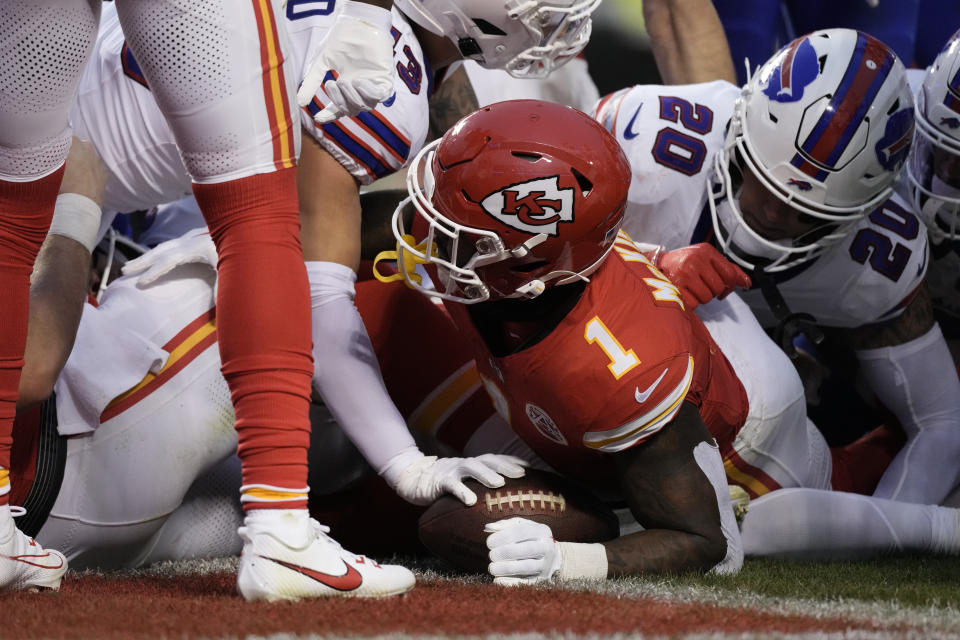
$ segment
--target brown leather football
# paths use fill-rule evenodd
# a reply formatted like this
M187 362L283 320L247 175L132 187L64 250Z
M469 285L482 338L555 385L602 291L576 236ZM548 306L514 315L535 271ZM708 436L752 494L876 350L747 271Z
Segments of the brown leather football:
M619 535L618 519L611 509L590 493L554 474L527 468L526 476L516 479L507 478L504 487L490 489L473 480L464 481L479 498L474 506L468 507L451 495L440 498L423 513L419 520L419 534L421 542L435 555L457 568L465 571L486 573L489 562L484 525L490 522L515 517L527 518L550 526L557 541L580 542L600 542L612 539Z

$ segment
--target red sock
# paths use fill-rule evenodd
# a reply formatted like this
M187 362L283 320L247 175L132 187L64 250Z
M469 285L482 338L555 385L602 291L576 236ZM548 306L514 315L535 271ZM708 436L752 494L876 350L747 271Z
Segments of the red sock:
M311 351L311 314L308 285L299 237L300 232L295 167L213 185L194 184L194 191L218 250L217 330L223 370L234 403L244 486L254 484L296 489L307 487L307 453L310 429L308 414L313 369ZM246 502L244 508L305 508L305 501L276 503Z
M882 425L846 446L831 448L833 467L831 483L834 490L850 492L865 495L872 495L886 469L906 442L906 438L902 428Z
M12 432L27 333L29 305L29 281L36 256L49 228L56 198L63 175L63 166L53 174L32 182L9 182L0 180L0 289L4 297L0 314L0 467L9 468L12 442ZM8 504L8 493L0 496L0 505Z

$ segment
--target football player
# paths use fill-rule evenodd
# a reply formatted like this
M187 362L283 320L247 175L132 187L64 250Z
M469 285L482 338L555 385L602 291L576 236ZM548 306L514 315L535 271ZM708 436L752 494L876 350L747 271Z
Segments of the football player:
M646 255L621 229L631 172L624 154L598 124L573 109L534 100L497 103L468 116L417 156L408 175L416 236L409 234L401 205L394 218L401 272L409 285L441 298L472 348L482 380L499 413L544 462L607 496L620 494L644 530L601 544L556 543L548 526L521 519L502 520L489 528L490 570L499 584L610 576L693 569L732 573L740 568L743 552L727 489L728 479L758 493L781 487L807 487L800 498L845 501L849 494L830 492L830 455L824 439L806 418L797 376L787 357L772 343L743 343L743 325L755 322L747 308L734 298L722 317L707 317L711 330L687 308L682 290L697 286L707 267L716 275L703 280L716 295L748 282L725 261L711 262L709 248ZM956 510L850 495L863 504L858 524L887 545L958 551ZM759 521L766 534L778 524L762 503L745 517ZM417 262L435 266L436 289L429 288L412 268ZM706 252L697 274L684 266L691 251ZM834 510L825 510L824 526L848 531ZM675 284L655 263L681 277ZM758 545L753 552L775 553Z
M62 332L32 321L71 313L85 295L90 254L74 240L51 235L39 255L32 291L31 320L13 454L13 503L26 507L18 525L29 535L63 550L73 567L113 568L136 566L167 559L237 555L241 549L243 514L235 498L241 479L229 392L220 372L215 313L216 253L208 233L196 232L164 244L127 265L132 274L110 284L100 306L84 305L75 348L54 341ZM493 413L465 347L452 344L453 326L438 307L414 292L368 281L359 287L359 303L372 331L377 356L383 363L389 390L402 399L401 410L413 429L440 438L453 427L480 430ZM325 595L380 596L406 591L413 583L413 575L402 567L380 566L341 548L329 563L307 567L320 573L318 592ZM321 496L333 495L356 481L366 467L321 406L311 405L311 486ZM417 343L395 339L396 331L447 339L450 347L419 358L425 368L414 378L406 366ZM302 591L303 571L276 549L266 561L284 564L289 586L280 595L292 595ZM346 565L359 578L350 584L336 581ZM71 354L62 373L47 365ZM383 320L400 315L397 308L403 307L403 322ZM105 408L99 404L104 396L111 396Z
M295 171L299 142L290 118L293 87L285 77L283 40L275 29L277 14L268 0L203 2L125 0L118 4L134 51L184 152L184 160L221 255L221 342L224 368L236 405L245 483L244 501L251 514L251 538L276 534L298 543L303 555L323 555L323 539L315 536L305 516L309 385L311 373L307 286L298 236ZM59 587L61 562L44 577L24 559L33 546L15 527L9 510L11 432L26 335L29 271L47 229L88 243L75 221L93 215L82 203L50 221L71 137L67 113L96 34L100 0L13 0L5 3L0 29L3 88L0 103L0 239L0 282L5 293L0 366L0 588ZM343 2L351 7L327 42L328 54L319 56L310 76L318 83L329 72L339 88L335 95L375 104L391 84L380 77L392 71L386 32L371 24L388 13L365 3ZM261 261L275 266L280 286L257 266ZM249 246L253 228L260 242ZM363 59L355 64L346 53Z
M730 259L748 270L754 285L742 297L787 351L795 351L793 339L801 333L817 336L817 325L838 329L855 352L864 377L881 404L894 413L907 434L908 443L886 471L874 495L897 500L939 504L960 479L960 385L923 282L927 266L927 236L909 204L892 191L908 152L913 131L913 107L902 64L885 45L863 33L831 28L796 39L765 63L742 90L725 83L672 87L639 86L612 94L599 102L595 116L616 135L631 161L633 176L625 227L634 236L672 248L698 242L713 242Z
M438 476L460 473L455 467L425 456L415 445L402 418L387 395L360 318L353 304L353 286L359 249L359 211L358 186L398 169L424 141L428 122L427 100L432 78L429 69L465 55L534 76L549 71L554 62L582 49L590 30L589 14L597 2L544 1L533 3L516 17L505 8L477 4L477 24L453 26L445 22L450 13L444 8L441 18L431 18L432 4L412 7L397 3L415 19L409 22L401 10L394 8L395 96L375 111L319 125L313 117L330 103L323 87L301 114L301 124L309 131L298 169L304 247L315 318L316 388L372 466L409 500L421 502L436 498ZM91 138L109 171L104 206L113 209L140 209L181 196L189 184L174 137L166 127L136 58L126 45L116 17L106 8L94 64L84 77L72 116L79 136ZM279 22L279 33L291 36L295 76L337 19L336 13L288 3ZM481 27L498 24L503 27L486 34ZM462 0L450 6L475 6ZM442 27L445 37L430 31Z
M960 74L960 30L949 39L932 65L926 70L907 70L912 81L916 77L916 133L905 171L905 187L920 217L927 225L931 241L931 262L928 272L928 282L935 309L941 312L940 322L946 321L944 329L950 339L959 338L957 322L960 318L960 291L957 287L957 277L960 261L957 249L960 238Z

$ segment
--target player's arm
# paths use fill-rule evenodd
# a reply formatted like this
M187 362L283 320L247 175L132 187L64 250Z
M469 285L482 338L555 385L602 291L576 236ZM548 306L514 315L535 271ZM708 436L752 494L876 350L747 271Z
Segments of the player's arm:
M549 526L520 518L499 521L486 525L491 563L488 569L499 585L533 583L555 577L560 580L599 579L618 576L693 570L733 573L739 570L743 560L742 544L730 502L722 460L713 440L694 405L684 402L674 419L656 434L639 444L612 455L623 493L634 516L645 529L602 544L556 542Z
M91 251L99 228L100 211L106 179L106 172L92 145L75 139L68 158L51 228L38 254L31 279L29 321L23 368L19 387L18 408L27 407L44 400L52 393L54 384L72 349L90 284Z
M308 133L304 131L300 161L298 167L298 191L300 206L301 238L305 261L329 261L345 265L356 271L359 265L360 247L360 201L357 181L347 170Z
M646 442L613 455L624 496L633 515L645 530L604 543L608 561L608 576L634 575L648 572L706 571L718 565L728 553L728 545L740 550L739 533L735 526L726 534L735 536L735 540L728 540L722 526L721 508L730 509L728 491L721 456L696 407L687 401L671 423Z
M522 462L511 457L491 454L474 458L439 458L425 456L415 444L405 422L387 392L372 345L354 302L354 286L360 253L360 201L356 180L310 136L304 136L298 179L303 247L309 275L313 340L320 348L314 360L314 386L341 427L369 463L401 497L417 504L428 504L447 491L471 505L477 498L462 482L463 478L473 478L490 487L503 486L503 476L518 477L523 475Z
M736 84L737 80L727 40L717 13L711 0L643 0L643 11L645 22L654 56L664 84L686 84L711 81L721 79Z
M461 118L479 109L479 104L465 68L462 64L456 71L444 79L429 100L429 127L428 140L439 138Z
M939 504L960 481L960 468L954 463L960 456L960 380L942 333L934 320L931 301L925 285L921 284L916 294L899 316L886 322L848 330L848 336L855 349L867 382L880 401L898 418L910 441L888 468L874 495L910 502Z

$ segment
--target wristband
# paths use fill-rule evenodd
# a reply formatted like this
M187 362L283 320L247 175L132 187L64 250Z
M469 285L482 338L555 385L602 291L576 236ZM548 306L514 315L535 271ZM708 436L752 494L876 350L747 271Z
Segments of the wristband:
M607 578L608 568L607 554L604 545L597 543L582 543L558 542L558 546L561 554L561 563L556 575L559 580L573 580L577 579L596 580L603 580Z
M101 219L101 208L91 199L83 195L72 193L58 195L49 230L49 233L63 236L74 240L82 245L91 253L96 245Z

